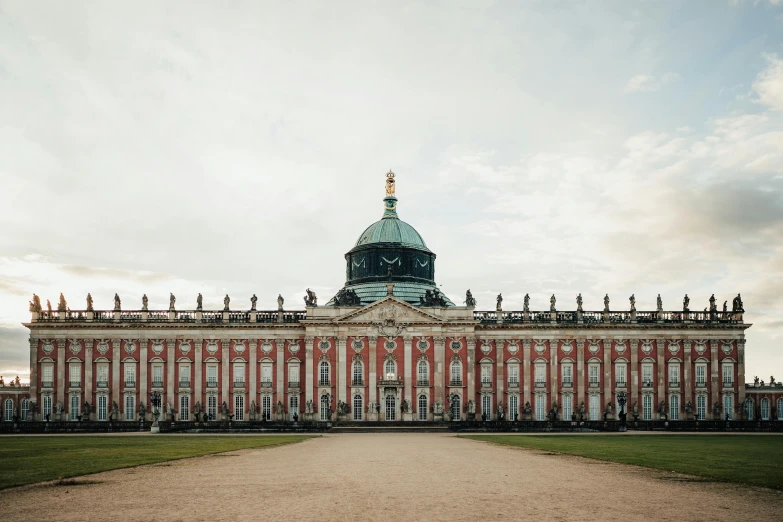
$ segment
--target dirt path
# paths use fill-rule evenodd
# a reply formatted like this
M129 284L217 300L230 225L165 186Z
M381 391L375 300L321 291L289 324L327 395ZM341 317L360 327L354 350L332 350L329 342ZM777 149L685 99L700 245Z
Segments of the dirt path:
M777 519L783 508L783 494L758 488L672 480L669 474L574 457L553 455L537 450L523 450L436 434L368 434L364 435L329 435L294 445L258 450L247 450L125 470L120 470L89 476L98 484L52 487L27 487L0 492L0 512L6 520L201 520L390 520L610 520L696 520Z

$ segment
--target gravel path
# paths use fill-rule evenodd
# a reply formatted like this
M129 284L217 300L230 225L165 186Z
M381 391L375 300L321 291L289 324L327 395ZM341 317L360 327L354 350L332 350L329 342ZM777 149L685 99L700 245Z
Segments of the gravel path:
M783 493L757 488L688 481L685 477L633 467L467 440L440 434L350 434L329 435L297 444L265 449L246 450L98 474L85 478L98 483L73 486L19 488L0 492L0 512L5 520L188 520L334 520L583 520L696 520L778 519L783 508Z

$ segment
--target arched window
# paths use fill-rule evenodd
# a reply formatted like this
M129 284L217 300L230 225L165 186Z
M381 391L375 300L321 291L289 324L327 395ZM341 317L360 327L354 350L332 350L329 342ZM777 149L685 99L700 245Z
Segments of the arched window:
M455 360L451 364L450 386L462 386L462 366L460 360Z
M418 419L421 421L426 421L428 416L428 408L427 399L426 395L423 394L418 397Z
M362 395L356 394L353 398L353 420L362 420L363 412L363 404Z
M353 374L352 383L353 386L363 386L363 365L361 361L354 361L353 365L352 376Z
M754 408L752 399L748 398L745 402L744 406L746 418L748 420L754 420Z
M28 398L24 398L21 402L21 419L22 421L26 421L29 413L29 405L30 403Z
M455 395L452 398L450 407L451 419L453 421L461 421L461 401L459 396Z
M396 421L396 397L392 395L388 395L385 400L386 412L386 421Z
M770 419L769 413L769 401L767 398L763 398L761 402L761 420L765 420L765 421Z
M321 396L320 405L320 419L326 421L330 420L330 399L329 395L325 394Z
M5 402L4 407L4 420L8 422L13 421L13 403L12 399L8 398Z
M329 363L325 361L321 361L319 365L319 385L327 386L330 385L330 372Z
M428 370L428 366L427 362L422 360L423 361L419 361L417 368L417 385L422 386L429 386L428 377L429 373Z
M396 365L395 361L391 359L387 359L385 363L385 375L387 380L392 380L396 379Z

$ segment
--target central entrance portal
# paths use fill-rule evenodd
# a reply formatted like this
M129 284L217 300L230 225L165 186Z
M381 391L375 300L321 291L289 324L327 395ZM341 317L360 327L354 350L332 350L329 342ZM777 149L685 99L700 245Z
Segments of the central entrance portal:
M390 395L385 398L386 421L396 421L396 397Z

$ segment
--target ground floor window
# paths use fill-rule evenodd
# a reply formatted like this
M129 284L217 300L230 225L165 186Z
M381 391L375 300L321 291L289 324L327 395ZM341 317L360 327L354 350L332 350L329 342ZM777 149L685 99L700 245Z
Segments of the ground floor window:
M12 399L8 398L10 399L6 399L4 406L4 420L8 422L12 421L13 419L13 403Z
M97 421L103 421L107 420L107 395L99 395L97 399Z
M325 394L321 396L320 407L320 420L326 421L330 420L330 396Z
M52 399L50 395L44 395L42 398L42 413L44 420L49 420L52 412Z
M779 398L777 402L777 419L779 420L783 420L783 398Z
M244 395L235 395L234 414L234 420L239 421L244 421Z
M261 411L263 420L270 420L271 416L271 395L263 395L262 398L262 407Z
M537 394L535 401L535 412L537 421L541 421L546 420L546 395L542 394Z
M451 400L450 411L452 421L461 421L461 401L459 397L455 395Z
M396 398L393 396L387 396L385 400L385 404L386 420L389 421L396 421Z
M180 404L179 419L182 421L189 421L189 395L180 395Z
M511 395L509 398L509 408L508 419L512 421L516 420L518 412L518 407L519 399L517 395Z
M492 413L491 406L492 401L491 400L491 396L487 395L482 395L482 414L485 414L486 420L491 420Z
M745 413L747 420L754 420L754 407L753 402L749 397L745 402L744 407Z
M80 397L77 395L70 395L69 419L71 421L77 421L79 414L79 407Z
M674 421L679 420L680 399L679 395L674 394L670 396L669 415L669 419Z
M733 396L729 395L724 395L724 413L726 420L733 420Z
M362 420L363 414L363 404L362 395L356 394L353 398L353 420Z
M20 419L25 422L29 413L29 406L30 402L28 398L24 398L21 402L21 415Z
M421 421L426 421L428 412L428 403L426 395L421 394L418 399L418 419Z
M564 395L562 398L562 420L571 420L573 411L573 395Z
M298 399L298 395L289 395L289 414L290 420L294 421L294 415L298 416L299 408Z
M217 395L209 395L207 398L207 416L208 420L215 420L217 417Z
M125 421L133 421L135 414L135 395L125 395Z
M591 395L589 401L589 416L590 420L600 420L600 399L598 395Z
M698 395L697 398L697 420L705 420L706 416L706 395Z
M769 401L767 398L763 398L761 402L761 420L769 420Z
M652 395L643 395L643 420L647 421L652 420Z

